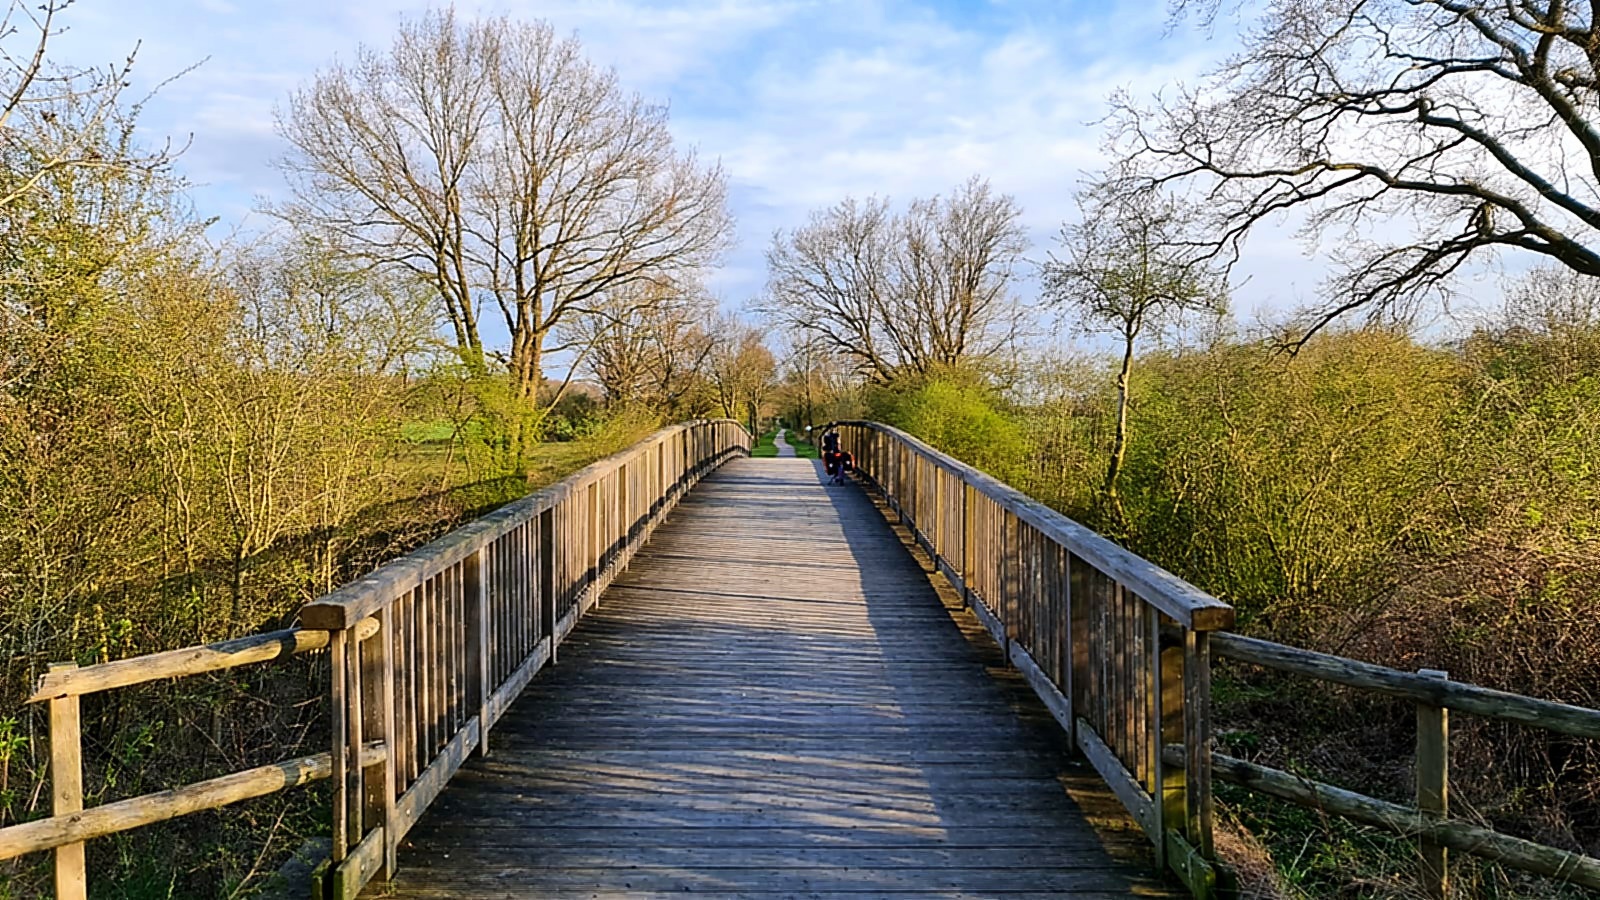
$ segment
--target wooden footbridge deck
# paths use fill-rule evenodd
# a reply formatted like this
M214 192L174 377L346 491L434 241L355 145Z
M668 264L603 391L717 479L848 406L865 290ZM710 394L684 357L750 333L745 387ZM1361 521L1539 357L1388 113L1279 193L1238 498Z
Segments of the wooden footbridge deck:
M1096 897L1170 896L1127 828L1096 833L1071 795L1080 791L1101 814L1115 806L1091 773L1068 763L1063 731L1015 677L999 671L999 652L970 616L953 613L862 490L826 486L813 460L744 459L727 464L686 498L564 644L559 665L536 678L496 729L491 756L468 762L407 839L398 878L372 895L399 898L714 895L1031 896Z
M469 898L674 896L1025 897L1227 896L1232 876L1213 846L1213 778L1414 839L1420 887L1430 898L1450 897L1448 851L1467 852L1566 883L1600 890L1600 858L1507 835L1449 816L1449 710L1600 741L1600 712L1453 682L1437 671L1405 672L1231 634L1232 608L1010 487L886 425L837 423L861 473L857 484L829 487L807 459L749 459L750 435L726 419L678 425L470 524L302 608L297 628L88 667L54 665L29 700L48 704L52 815L0 829L0 860L50 850L59 900L87 897L86 841L330 778L332 852L312 884L319 897ZM307 652L325 654L330 750L85 809L79 697L151 681L211 672ZM1215 752L1209 707L1214 657L1388 695L1417 706L1416 803L1400 805Z

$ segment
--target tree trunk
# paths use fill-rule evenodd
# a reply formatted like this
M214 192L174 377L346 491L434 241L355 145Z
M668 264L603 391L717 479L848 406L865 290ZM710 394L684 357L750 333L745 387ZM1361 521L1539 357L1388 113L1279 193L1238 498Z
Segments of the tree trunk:
M1134 355L1134 334L1125 334L1124 352L1117 382L1117 407L1114 440L1105 481L1104 492L1108 506L1119 527L1125 524L1118 486L1118 480L1124 464L1128 439L1129 384Z

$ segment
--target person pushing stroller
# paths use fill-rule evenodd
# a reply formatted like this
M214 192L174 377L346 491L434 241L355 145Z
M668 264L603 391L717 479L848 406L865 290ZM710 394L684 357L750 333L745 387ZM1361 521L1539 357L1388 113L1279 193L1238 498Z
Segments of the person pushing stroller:
M839 443L839 436L836 430L831 429L824 434L822 444L822 455L825 472L829 475L831 484L842 485L847 483L849 472L853 470L853 456L848 452L841 449Z

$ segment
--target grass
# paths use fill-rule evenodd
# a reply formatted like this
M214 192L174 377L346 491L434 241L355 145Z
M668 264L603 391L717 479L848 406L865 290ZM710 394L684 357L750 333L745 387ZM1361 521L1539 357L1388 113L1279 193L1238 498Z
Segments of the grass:
M816 446L804 436L806 432L790 430L786 430L786 439L795 448L797 456L802 458L817 459L820 455Z
M751 457L777 457L777 451L775 443L776 431L769 431L759 436L751 451Z
M803 436L805 432L784 429L783 433L787 442L794 447L797 457L815 459L819 457L819 452L815 446ZM751 453L751 457L776 457L779 452L775 442L778 432L774 430L761 435L753 446Z

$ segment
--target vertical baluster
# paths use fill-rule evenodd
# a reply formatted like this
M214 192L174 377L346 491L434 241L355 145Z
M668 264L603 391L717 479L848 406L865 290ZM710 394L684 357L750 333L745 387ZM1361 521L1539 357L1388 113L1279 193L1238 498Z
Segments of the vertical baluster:
M365 739L383 741L384 754L374 771L366 775L365 819L372 827L382 827L384 849L381 878L392 878L397 870L397 783L398 751L395 726L396 720L394 681L395 612L392 604L375 613L380 627L360 648L362 681L377 696L369 698L362 708ZM359 769L361 745L358 741L354 747Z

